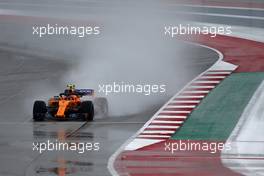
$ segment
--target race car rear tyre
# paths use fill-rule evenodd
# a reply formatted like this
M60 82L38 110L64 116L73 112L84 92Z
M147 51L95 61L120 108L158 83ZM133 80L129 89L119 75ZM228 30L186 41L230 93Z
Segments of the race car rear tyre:
M93 121L94 117L94 107L92 102L90 101L85 101L81 103L80 112L82 116L83 117L81 117L83 121Z
M47 111L46 103L43 101L35 101L33 107L33 120L36 121L43 121L45 118Z

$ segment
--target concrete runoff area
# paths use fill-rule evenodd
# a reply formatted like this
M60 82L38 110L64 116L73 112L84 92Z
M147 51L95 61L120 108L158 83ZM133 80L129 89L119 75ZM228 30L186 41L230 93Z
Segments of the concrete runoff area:
M227 143L231 144L232 147L231 150L226 150L222 152L222 161L226 166L239 173L249 175L263 175L264 171L263 165L264 163L263 157L264 157L263 151L264 149L264 138L263 134L264 130L263 126L264 124L263 111L264 101L264 82L262 82L248 104L235 128L226 142Z

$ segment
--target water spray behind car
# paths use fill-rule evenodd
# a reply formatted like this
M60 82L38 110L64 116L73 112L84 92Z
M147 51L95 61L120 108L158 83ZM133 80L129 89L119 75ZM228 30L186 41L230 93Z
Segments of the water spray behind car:
M167 40L163 35L163 27L165 22L169 21L169 16L159 12L154 8L152 9L148 7L148 3L141 2L140 7L129 4L121 3L121 7L114 13L107 16L106 20L102 23L100 36L92 39L88 39L87 44L87 48L83 55L78 67L72 69L70 73L65 76L65 82L73 82L82 87L90 87L94 88L98 96L105 96L109 103L109 112L111 116L119 116L140 113L165 102L171 96L180 89L179 85L184 81L183 77L188 77L188 73L192 70L187 71L186 66L190 61L182 59L185 58L184 53L185 45L179 45L176 40ZM137 93L118 93L106 95L104 92L99 92L99 85L108 84L113 84L114 82L119 83L123 83L133 85L165 85L166 89L165 92L148 95Z

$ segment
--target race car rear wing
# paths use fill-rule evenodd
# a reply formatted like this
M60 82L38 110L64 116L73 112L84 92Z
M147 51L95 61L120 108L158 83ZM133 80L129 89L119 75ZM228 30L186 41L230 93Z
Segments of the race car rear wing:
M75 89L76 94L80 95L81 96L93 96L94 94L94 90L92 89Z

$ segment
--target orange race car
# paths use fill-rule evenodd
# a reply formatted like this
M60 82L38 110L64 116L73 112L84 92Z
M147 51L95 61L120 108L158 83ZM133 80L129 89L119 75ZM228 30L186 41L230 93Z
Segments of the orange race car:
M42 121L46 119L46 118L50 118L60 120L66 120L73 119L73 120L77 119L85 121L92 121L94 117L94 106L92 101L83 101L80 99L84 96L93 96L94 94L94 90L92 89L75 89L75 85L71 84L69 84L68 86L67 84L67 89L62 93L49 99L48 103L48 107L45 102L46 101L35 101L33 107L33 120L36 121Z

